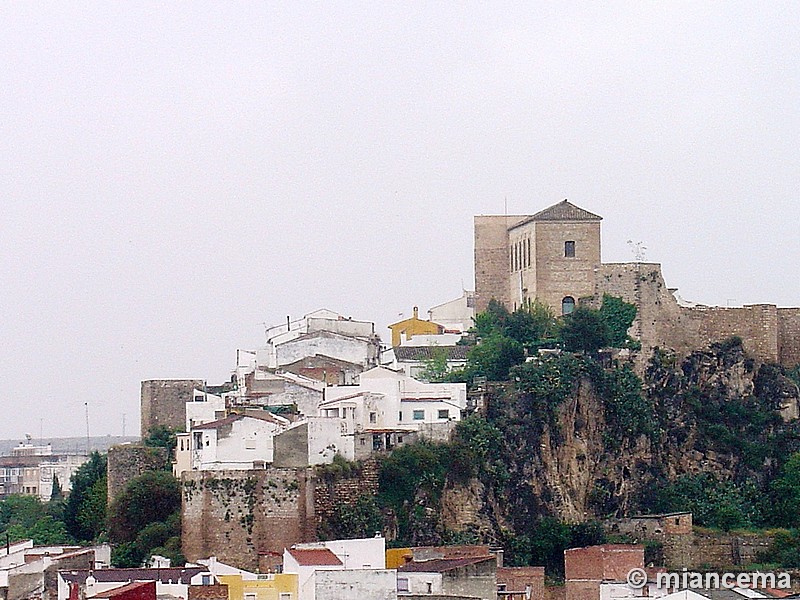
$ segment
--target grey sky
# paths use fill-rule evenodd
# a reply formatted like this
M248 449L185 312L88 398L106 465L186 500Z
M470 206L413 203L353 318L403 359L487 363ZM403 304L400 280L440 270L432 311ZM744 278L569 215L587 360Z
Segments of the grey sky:
M663 262L666 281L688 299L716 304L765 302L800 305L799 101L800 7L797 3L572 3L466 4L302 3L268 4L15 2L0 4L0 203L0 306L1 438L33 434L64 435L84 433L83 403L90 402L92 434L119 433L126 412L129 434L137 432L139 380L172 376L226 380L237 349L257 346L264 327L322 306L384 325L417 303L423 311L472 287L472 215L480 213L514 213L532 213L564 198L603 216L603 260L630 261L629 238L646 244L648 260Z

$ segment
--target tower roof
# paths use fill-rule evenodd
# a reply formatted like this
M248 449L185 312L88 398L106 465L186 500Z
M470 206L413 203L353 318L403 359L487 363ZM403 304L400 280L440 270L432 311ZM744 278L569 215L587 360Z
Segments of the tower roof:
M509 229L513 229L534 221L601 221L602 217L579 207L571 203L565 199L521 221Z

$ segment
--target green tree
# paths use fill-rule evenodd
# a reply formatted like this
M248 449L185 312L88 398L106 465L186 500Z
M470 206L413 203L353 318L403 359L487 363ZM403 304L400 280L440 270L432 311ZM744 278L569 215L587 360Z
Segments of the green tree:
M105 530L107 493L106 476L107 460L105 455L101 455L97 452L93 452L88 461L81 466L72 477L71 490L64 508L64 520L67 530L77 541L93 541Z
M160 425L155 425L148 430L148 435L142 441L145 446L152 447L164 447L167 451L168 457L174 458L175 449L177 444L177 440L176 435L182 430Z
M548 340L554 340L558 334L558 322L551 308L537 299L524 303L505 319L503 330L504 334L520 343L528 351L535 350Z
M477 376L484 376L491 381L503 381L508 379L510 369L515 366L524 362L525 354L522 345L514 339L496 333L482 340L479 344L470 350L467 356L467 365L466 369L471 378Z
M621 298L605 294L604 293L602 305L599 311L600 316L607 326L609 334L608 345L618 348L628 347L632 340L628 337L627 332L635 319L637 312L636 306L631 303L624 302Z
M50 505L42 503L38 498L31 496L10 496L0 501L0 534L8 534L9 539L14 540L32 539L36 545L62 544L69 543L73 541L67 532L63 522L49 513L51 509Z
M591 353L609 345L610 341L610 330L598 311L583 307L579 307L570 314L563 317L564 322L561 331L561 339L565 349L572 352L584 352Z
M773 512L772 520L779 525L789 527L800 527L800 453L794 453L787 461L781 470L780 476L771 483L771 493Z
M109 509L109 538L113 543L132 542L147 525L158 522L180 510L181 500L180 482L171 474L165 471L148 471L130 481L126 488L113 502Z

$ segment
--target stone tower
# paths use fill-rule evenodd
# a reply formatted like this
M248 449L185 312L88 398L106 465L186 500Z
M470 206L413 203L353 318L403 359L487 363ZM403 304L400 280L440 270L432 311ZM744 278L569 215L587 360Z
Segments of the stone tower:
M533 215L525 216L475 216L475 253L476 307L478 311L484 310L492 298L504 303L510 311L527 301L537 298L547 304L558 314L571 311L580 299L595 295L597 278L601 263L600 246L600 217L564 200Z

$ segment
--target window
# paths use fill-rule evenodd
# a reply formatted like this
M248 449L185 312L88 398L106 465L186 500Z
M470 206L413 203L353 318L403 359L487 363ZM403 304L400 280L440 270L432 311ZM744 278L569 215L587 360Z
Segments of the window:
M397 443L399 444L403 443L403 439L404 439L402 435L398 435L397 438Z
M569 296L562 299L562 315L570 314L574 311L575 307L575 301L573 297Z
M281 592L279 596L279 600L292 600L292 593L290 592Z
M370 412L369 417L369 422L374 424L375 423L377 422L377 414L374 412Z
M403 419L403 415L402 411L399 411L398 416L398 421L400 421L400 423Z
M432 582L426 582L427 589L427 593L430 594L432 594Z
M449 419L449 411L448 409L444 409L442 410L438 410L438 418L441 419Z
M409 580L406 578L397 578L397 592L410 592L409 584Z
M564 246L564 256L568 258L575 258L575 241L565 241Z
M206 574L202 575L202 584L203 586L207 586L211 585L211 576L209 575L204 575Z
M425 411L423 410L414 410L413 413L413 420L424 420L425 416Z
M253 593L245 593L244 596L244 600L256 600L257 598L257 594Z
M202 449L202 433L200 432L196 432L194 433L195 449L198 450Z

